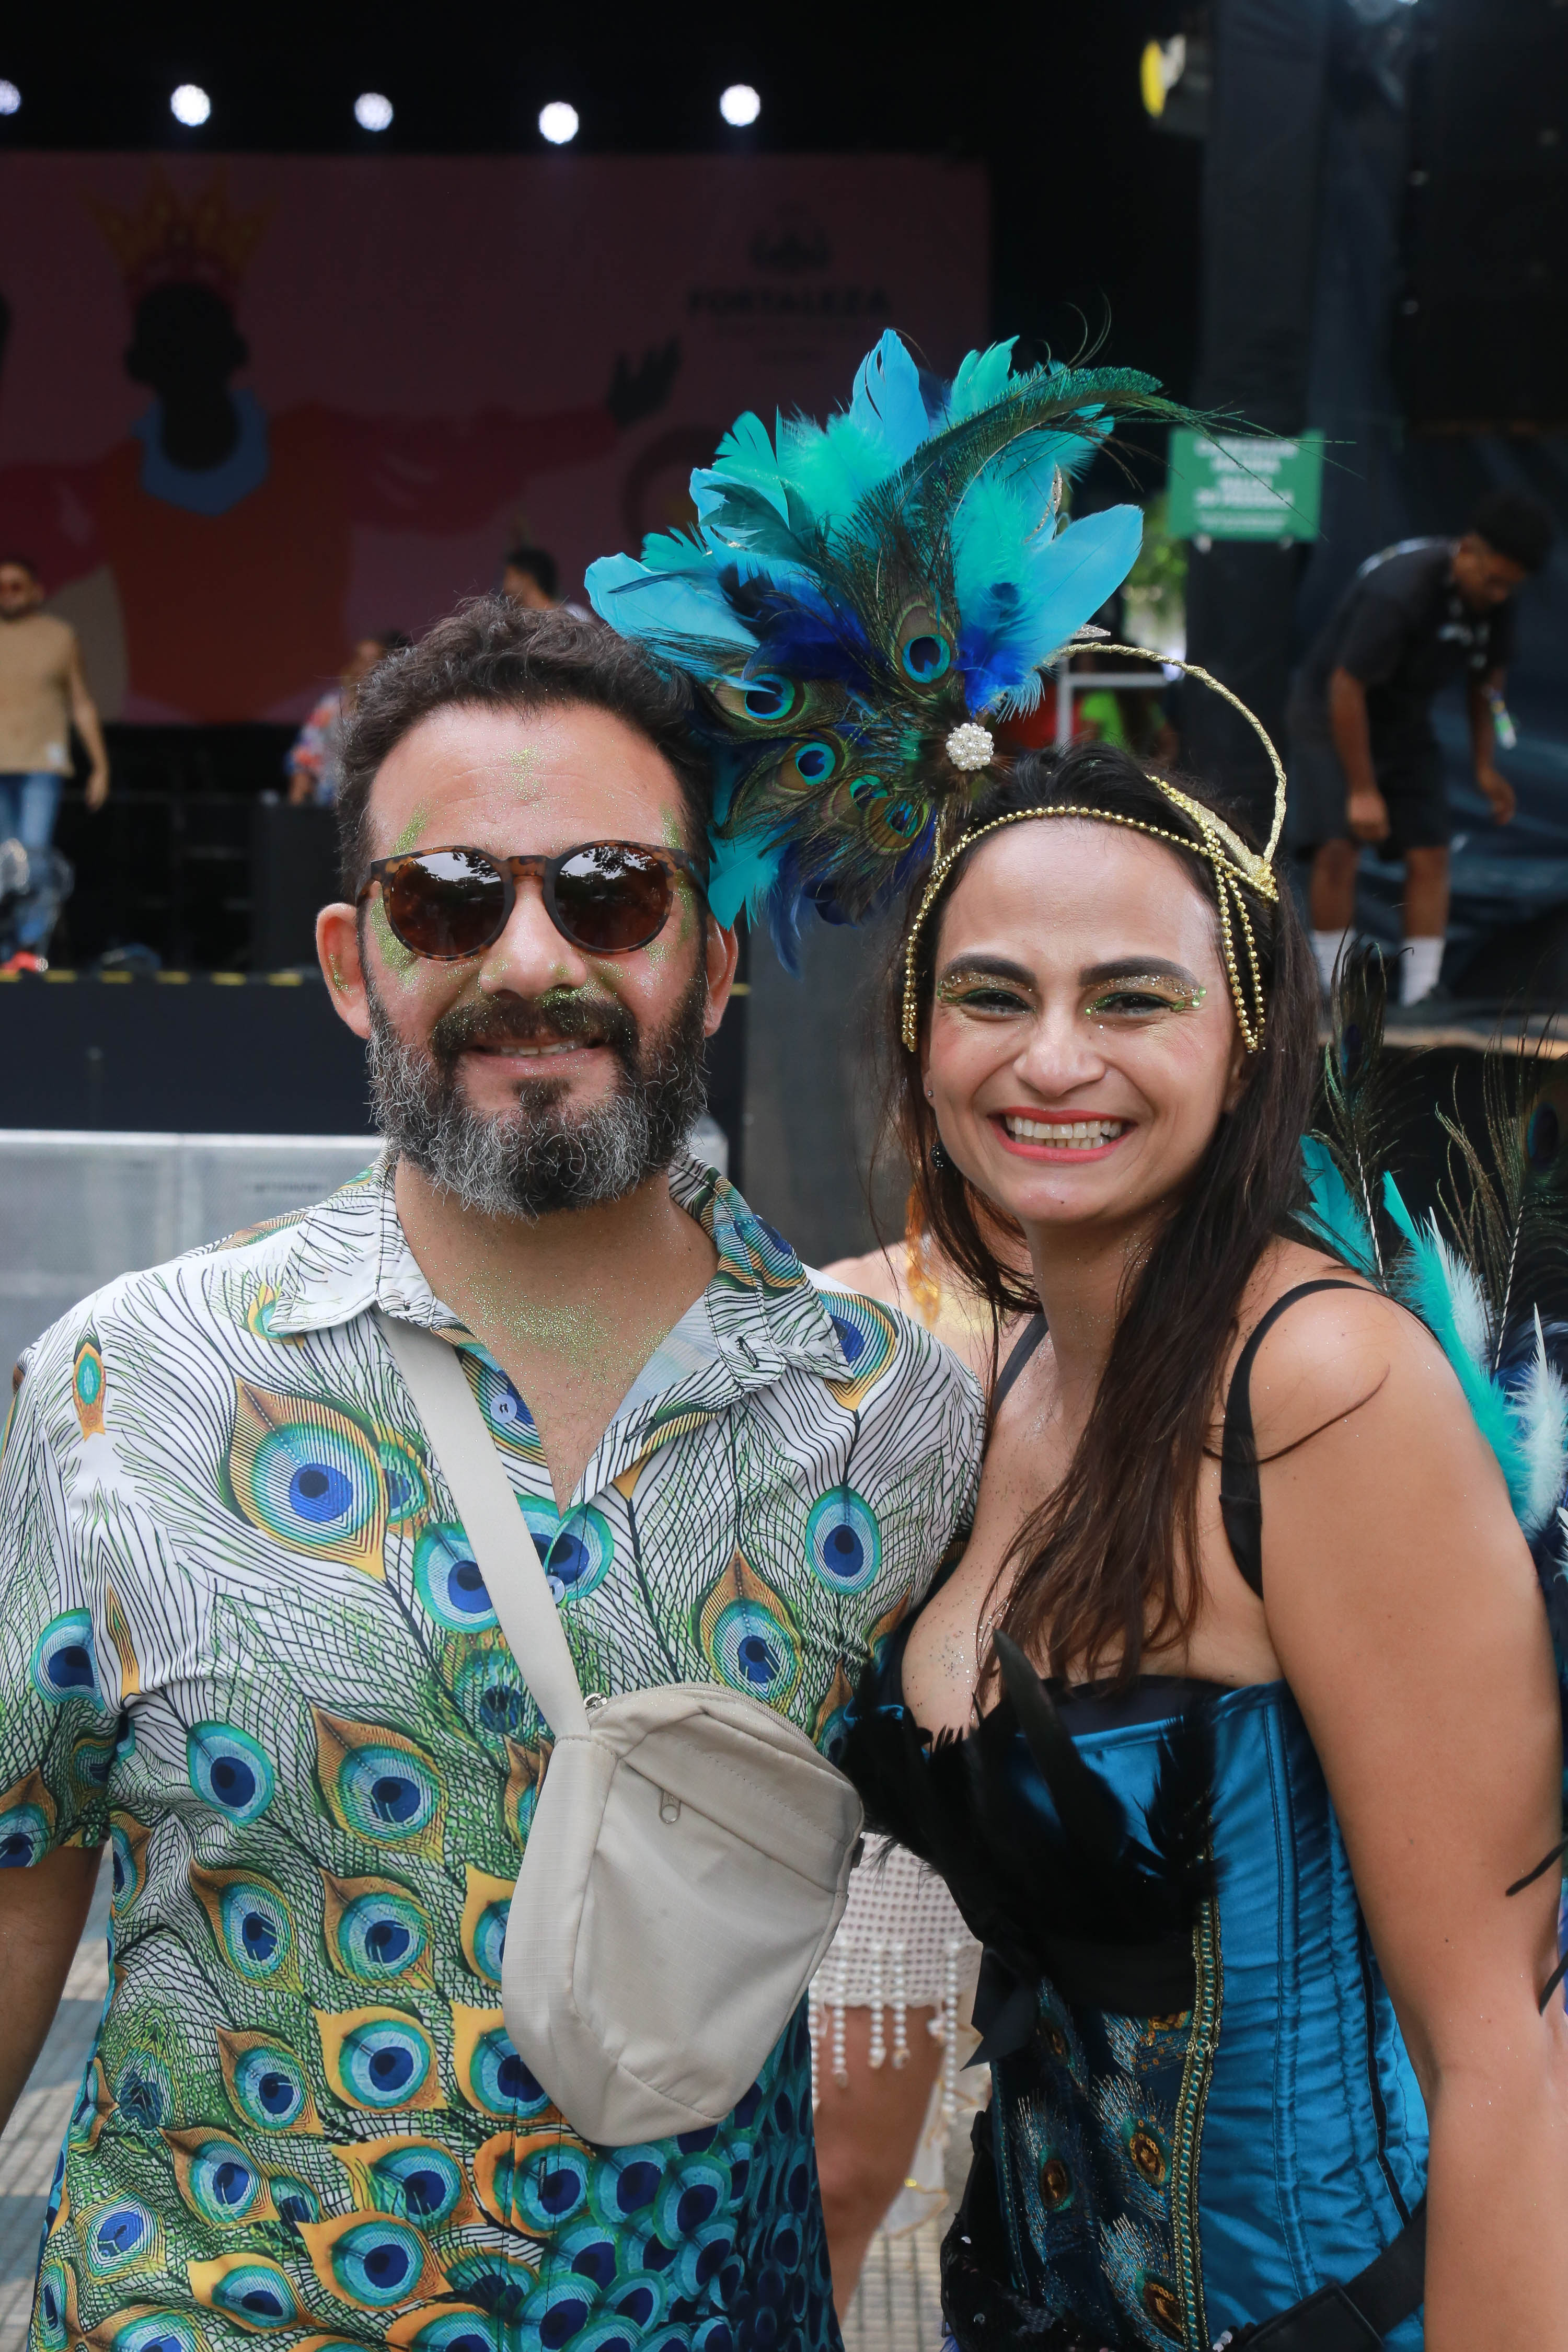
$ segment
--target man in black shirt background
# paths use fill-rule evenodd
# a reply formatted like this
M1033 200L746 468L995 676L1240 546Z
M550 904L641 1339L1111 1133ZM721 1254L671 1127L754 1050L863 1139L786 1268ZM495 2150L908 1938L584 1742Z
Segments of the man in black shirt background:
M1515 794L1494 763L1494 717L1512 643L1514 592L1545 562L1553 532L1546 510L1522 495L1500 490L1480 501L1463 537L1404 541L1364 562L1314 642L1298 675L1289 713L1290 800L1295 846L1311 854L1310 917L1314 950L1325 987L1352 929L1359 845L1372 842L1405 865L1401 1003L1419 1003L1436 984L1448 912L1450 823L1440 751L1429 716L1433 696L1461 675L1466 677L1475 777L1499 824L1514 814Z

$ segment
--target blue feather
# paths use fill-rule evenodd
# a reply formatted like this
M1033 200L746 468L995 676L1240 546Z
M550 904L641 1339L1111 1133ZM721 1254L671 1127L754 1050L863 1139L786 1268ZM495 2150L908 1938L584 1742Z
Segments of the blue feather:
M1391 1175L1384 1175L1384 1204L1408 1244L1394 1271L1394 1290L1430 1329L1454 1369L1477 1426L1502 1469L1515 1513L1522 1524L1531 1503L1532 1470L1505 1388L1488 1370L1487 1312L1476 1276L1468 1265L1443 1243L1434 1220L1420 1229L1412 1218Z
M1034 708L1041 690L1040 667L1105 602L1131 569L1141 543L1142 513L1126 505L1090 515L1051 538L1038 537L1032 544L1014 521L1009 550L1007 525L1017 501L1000 485L979 483L963 502L954 524L953 564L959 607L963 618L959 652L970 709L1010 713Z
M1311 1199L1305 1217L1313 1224L1333 1254L1346 1265L1376 1282L1379 1278L1375 1250L1364 1219L1354 1203L1339 1168L1328 1148L1318 1136L1308 1134L1301 1139L1301 1156Z
M752 652L756 642L727 599L710 565L705 572L696 564L681 572L654 569L626 554L600 558L588 567L584 581L594 610L616 631L657 646L666 643L687 648L691 642L725 644Z
M868 436L879 435L889 452L890 470L906 463L929 436L932 423L922 391L918 368L900 338L889 329L863 362L856 377L849 415Z

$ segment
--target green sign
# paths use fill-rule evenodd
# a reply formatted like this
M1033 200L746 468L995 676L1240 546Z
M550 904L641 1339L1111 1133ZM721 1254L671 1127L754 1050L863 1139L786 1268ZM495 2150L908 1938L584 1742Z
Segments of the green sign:
M1319 534L1324 436L1315 430L1294 439L1229 436L1208 436L1190 429L1176 429L1171 436L1168 494L1169 529L1173 538L1315 541Z

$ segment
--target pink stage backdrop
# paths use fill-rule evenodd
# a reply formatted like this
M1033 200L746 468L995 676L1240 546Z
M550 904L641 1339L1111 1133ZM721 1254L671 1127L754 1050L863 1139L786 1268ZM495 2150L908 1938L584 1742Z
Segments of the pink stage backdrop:
M494 583L505 542L523 535L556 551L569 589L591 559L690 516L685 480L737 412L841 404L861 353L891 324L942 373L984 333L986 195L980 170L907 158L388 160L22 155L6 159L0 223L0 287L11 320L0 385L0 549L31 555L62 612L78 625L105 713L134 719L291 719L306 709L357 635L393 624L416 632L464 594Z

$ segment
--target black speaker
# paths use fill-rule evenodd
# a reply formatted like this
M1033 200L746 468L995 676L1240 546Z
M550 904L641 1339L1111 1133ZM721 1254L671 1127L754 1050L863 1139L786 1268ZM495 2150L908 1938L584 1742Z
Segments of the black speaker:
M321 907L340 897L335 812L330 807L262 800L253 811L251 843L251 970L264 972L315 964L315 918Z
M1568 8L1556 0L1419 0L1417 48L1410 85L1410 168L1404 243L1405 281L1394 322L1394 361L1403 408L1410 424L1430 430L1560 428L1568 423Z

